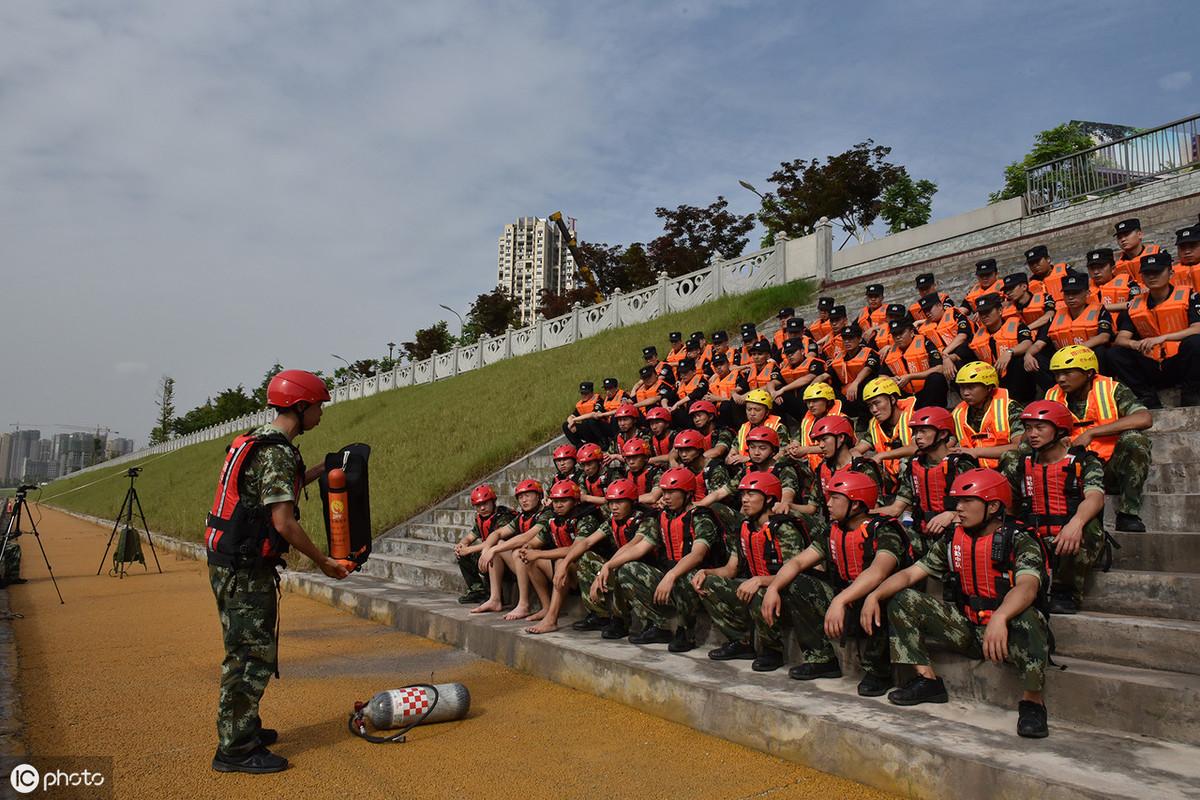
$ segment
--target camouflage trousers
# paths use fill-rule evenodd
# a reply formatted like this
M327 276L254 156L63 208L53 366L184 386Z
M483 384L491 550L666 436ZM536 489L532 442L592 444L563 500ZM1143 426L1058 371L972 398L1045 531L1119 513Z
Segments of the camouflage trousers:
M737 590L744 578L726 578L710 575L703 582L704 594L700 594L700 601L716 627L731 641L749 641L753 632L757 634L758 651L783 651L783 636L780 624L768 625L762 616L761 608L766 589L759 589L748 604L737 597Z
M791 583L782 597L783 605L796 632L805 663L819 663L838 662L833 644L824 633L825 616L837 592L831 584L817 577L801 574ZM864 671L877 676L890 676L887 627L882 626L869 636L865 636L859 623L861 601L848 605L843 638L854 638L864 643L859 651Z
M667 605L654 604L653 597L656 588L667 572L646 562L634 561L622 565L615 574L617 600L629 609L632 616L659 627L667 627L672 616L678 617L678 624L688 629L694 628L701 600L690 584L691 572L681 577L675 582Z
M16 537L11 537L0 556L0 583L7 583L19 579L22 553L21 548L17 541Z
M468 593L486 595L490 590L483 574L479 570L479 552L466 555L455 557L456 563L465 581Z
M911 589L904 589L889 600L887 614L891 630L890 642L892 663L898 664L931 665L927 645L932 644L977 659L983 658L982 641L986 626L974 624L967 619L961 610L930 595ZM1023 688L1028 691L1041 691L1044 686L1045 667L1048 661L1048 630L1045 620L1037 610L1031 607L1009 622L1008 661L1020 671Z
M1085 585L1088 577L1103 553L1105 538L1102 523L1097 519L1085 525L1079 551L1074 556L1055 556L1054 551L1055 539L1051 537L1045 541L1050 553L1052 568L1052 587L1068 590L1077 604L1081 601Z
M577 576L582 603L588 611L602 617L616 616L624 621L627 625L630 621L630 610L627 602L610 586L610 591L603 595L600 603L593 602L590 597L591 589L605 561L602 557L588 550L577 561Z
M1143 431L1123 431L1117 439L1112 457L1104 465L1104 487L1107 494L1119 495L1117 511L1121 513L1140 516L1143 502L1143 489L1152 461L1152 442Z
M214 593L222 629L225 651L221 677L217 718L218 750L229 755L245 754L259 746L258 731L260 727L259 703L271 676L277 668L278 646L276 627L278 606L277 575L272 567L234 569L209 564L210 582Z

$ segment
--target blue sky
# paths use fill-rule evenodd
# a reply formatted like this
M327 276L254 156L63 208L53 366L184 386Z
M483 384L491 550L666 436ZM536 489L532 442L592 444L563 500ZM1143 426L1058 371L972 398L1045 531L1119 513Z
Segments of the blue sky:
M654 207L707 203L722 193L743 213L755 210L757 199L736 185L741 177L761 188L780 161L835 153L869 137L893 148L892 159L939 185L933 215L942 217L980 206L1000 182L1003 165L1025 153L1037 131L1074 118L1149 127L1196 112L1198 92L1191 64L1193 3L811 3L665 2L661 3L275 2L30 2L0 3L0 293L7 366L23 379L0 398L0 423L102 424L144 442L154 415L154 385L163 373L177 378L180 413L230 384L254 385L271 362L332 370L331 353L368 358L444 315L439 302L464 309L494 282L495 240L506 220L561 209L578 219L581 238L620 244L657 235Z

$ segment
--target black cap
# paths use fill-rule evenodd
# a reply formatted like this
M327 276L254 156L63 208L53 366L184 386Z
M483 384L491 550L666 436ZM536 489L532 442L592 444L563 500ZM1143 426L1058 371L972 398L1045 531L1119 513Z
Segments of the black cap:
M871 284L866 287L866 296L877 296L882 297L884 294L884 288L882 284Z
M642 349L643 358L648 359L652 357L656 357L658 353L656 346L652 345L651 346L647 346Z
M594 381L581 381L579 386L580 394L590 394L594 392Z
M1141 230L1141 224L1139 218L1131 218L1120 221L1115 225L1114 236L1120 236L1135 230Z
M788 333L803 333L805 328L804 319L797 317L793 317L788 319L784 326L785 332Z
M817 308L820 310L828 311L833 308L836 303L835 297L823 296L818 299Z
M1061 283L1063 293L1076 293L1088 291L1090 287L1088 277L1078 272L1071 271L1066 274Z
M712 356L711 363L714 367L728 364L728 357L721 353L717 353Z
M720 344L728 342L728 335L726 331L722 330L718 330L713 332L711 339L712 344Z
M984 313L1001 307L1003 303L1003 299L999 293L987 293L977 298L975 302L975 308L978 313Z
M699 339L692 338L687 341L685 345L685 351L699 350L703 350L703 346Z
M646 365L639 369L639 378L646 379L656 374L656 370L654 366Z
M1006 275L1003 279L1003 288L1007 291L1021 284L1028 284L1029 280L1028 275L1024 272L1016 272Z
M862 333L861 328L856 324L852 324L843 327L840 332L840 336L844 338L848 337L853 338L862 338Z
M976 275L988 274L997 272L997 264L995 258L989 258L976 262L975 269Z
M830 310L830 316L833 318L847 318L847 313L845 305L834 305Z
M804 350L805 344L801 339L788 339L783 344L782 350L785 355Z
M915 281L916 288L921 289L930 287L934 285L936 279L933 273L923 273L918 275Z
M703 341L706 339L705 335L703 331L695 331L690 334L689 338L698 340Z
M739 326L740 331L743 335L756 333L756 327L755 323L751 322L744 322Z
M1086 262L1088 266L1108 264L1115 264L1114 251L1110 248L1100 248L1091 250L1087 253Z
M603 383L604 389L614 389L619 387L619 380L614 377L609 377L604 379Z
M908 314L908 307L899 303L892 303L887 305L885 314L890 317L897 316L902 316Z
M888 324L889 332L894 335L908 329L913 328L913 321L907 317L890 320Z
M673 331L669 333L669 341L673 343L682 342L682 332L678 331Z
M792 307L782 307L776 317L780 319L789 318L795 315L795 309Z
M1027 264L1033 262L1049 257L1048 248L1044 245L1036 245L1025 251L1024 256Z
M1176 231L1176 244L1191 243L1195 243L1200 242L1200 225L1180 229Z
M696 367L694 359L685 357L678 362L677 369L680 372L694 371Z
M1141 272L1145 272L1158 273L1171 267L1172 263L1172 258L1169 252L1165 251L1142 256L1140 259L1140 264Z
M752 354L765 353L769 354L771 351L771 347L769 343L760 339L751 344L748 351Z
M941 304L941 298L934 294L930 294L922 297L918 300L918 304L923 311L928 312L934 307Z

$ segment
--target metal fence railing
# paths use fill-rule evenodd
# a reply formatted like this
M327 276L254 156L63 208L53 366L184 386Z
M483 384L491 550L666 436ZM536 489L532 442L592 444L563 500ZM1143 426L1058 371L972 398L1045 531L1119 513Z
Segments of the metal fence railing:
M1030 214L1062 207L1075 201L1129 188L1154 180L1164 175L1200 165L1200 113L1162 126L1147 130L1042 164L1026 170L1026 206Z

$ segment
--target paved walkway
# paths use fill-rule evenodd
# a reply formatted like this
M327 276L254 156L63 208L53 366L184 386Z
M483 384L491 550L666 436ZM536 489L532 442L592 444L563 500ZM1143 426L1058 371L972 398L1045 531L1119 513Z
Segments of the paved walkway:
M261 712L267 724L282 731L276 750L294 763L286 773L273 776L217 775L208 767L215 742L214 717L221 648L218 624L204 566L160 551L164 575L135 568L126 580L94 575L110 531L43 507L39 528L67 604L59 605L34 542L24 538L24 574L31 582L10 589L11 607L25 617L14 621L20 661L19 684L31 752L42 755L95 755L115 757L115 796L165 798L302 796L308 798L382 797L727 798L862 798L886 796L868 788L759 753L611 702L516 672L448 647L382 627L299 596L283 595L282 680L269 685ZM468 720L415 729L406 744L375 746L350 737L344 724L354 701L388 688L430 679L434 682L461 681L469 687L474 703Z

